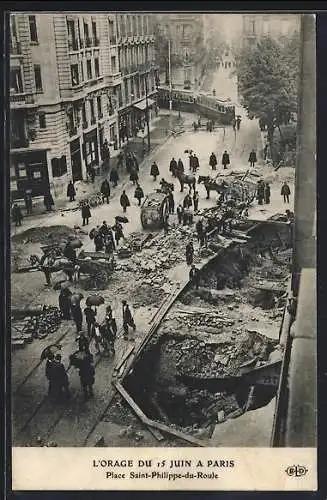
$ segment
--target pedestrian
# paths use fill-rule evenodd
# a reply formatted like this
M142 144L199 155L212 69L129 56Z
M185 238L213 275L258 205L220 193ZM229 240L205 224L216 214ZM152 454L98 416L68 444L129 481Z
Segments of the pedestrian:
M154 181L156 181L157 176L159 176L160 175L158 167L156 163L157 162L153 162L152 166L151 164L150 175L153 176Z
M94 309L93 310L91 306L86 306L84 310L85 319L86 319L87 329L87 333L89 340L91 337L91 329L92 325L96 322L96 314L97 314Z
M194 153L193 157L192 166L192 172L195 173L196 173L197 169L200 167L199 162L199 160L196 154Z
M132 169L134 165L134 161L131 155L131 153L127 153L126 158L126 169L129 174L130 174Z
M197 235L197 239L201 247L203 244L203 236L204 230L203 223L203 219L199 219L196 223L195 227L196 229Z
M53 211L52 210L52 206L54 205L54 201L50 191L48 190L44 195L44 205L46 208L47 212Z
M98 225L94 234L94 238L95 252L101 252L104 248L104 241L103 236L100 230L100 228Z
M250 151L249 159L250 167L254 167L256 162L257 162L257 158L256 153L254 149L252 149L251 153Z
M80 306L80 303L75 303L71 301L71 314L76 326L77 333L79 333L82 329L83 317L82 310Z
M264 183L261 179L257 184L257 196L258 204L261 205L263 204L264 196Z
M198 124L199 129L201 126L201 116L199 116L197 126Z
M51 396L53 393L53 382L52 367L54 359L54 354L51 352L49 352L47 357L45 369L45 375L48 380L48 396Z
M234 132L236 129L236 121L234 117L232 121L232 125Z
M71 298L72 292L68 289L70 288L63 288L60 293L59 296L59 307L62 314L63 319L66 320L70 320L71 318Z
M167 235L169 231L169 218L168 214L163 217L163 225L164 233Z
M115 348L114 346L116 338L116 335L110 325L106 320L100 327L101 342L104 350L104 353L107 354L111 353L114 357L115 353Z
M133 185L137 184L137 182L139 178L138 174L134 166L131 168L130 177L130 181L134 182L133 183Z
M189 155L189 170L192 171L193 169L193 155L192 151Z
M122 151L120 151L117 157L117 169L121 167L122 166L123 166L124 159L124 155Z
M115 234L115 238L116 244L118 247L120 239L124 238L123 229L122 225L116 220L116 221L112 229L114 229L113 230Z
M143 190L137 182L137 186L135 190L134 197L135 198L138 200L138 206L142 205L141 204L141 201L144 196L144 194Z
M192 205L192 200L190 195L188 194L187 194L184 199L183 202L183 208L186 209L190 208Z
M27 215L31 215L32 213L32 209L33 205L32 200L32 191L31 189L27 189L24 194L24 196L26 212Z
M282 186L281 190L281 194L283 197L284 203L289 203L289 197L291 193L290 189L286 181L285 181L283 185Z
M179 224L181 224L183 220L184 209L182 205L180 203L177 207L177 215Z
M189 277L190 281L194 283L196 289L200 288L199 287L199 277L200 279L199 273L199 269L196 268L194 264L192 264L191 267L189 274Z
M209 159L209 166L213 167L212 168L212 170L216 170L216 167L218 163L217 160L216 155L212 152Z
M191 240L186 246L186 261L187 265L191 265L193 263L194 251L193 243Z
M198 191L195 191L194 195L193 196L193 200L194 212L198 211L199 197Z
M76 192L75 189L73 181L71 180L68 185L67 190L67 197L69 197L69 200L70 202L75 201Z
M90 397L93 397L93 387L95 380L95 371L91 357L87 355L83 360L80 365L79 369L79 373L80 381L84 395L85 401Z
M109 183L107 179L106 179L102 182L100 190L102 195L102 200L104 204L104 201L106 198L107 204L109 204L110 188L110 187Z
M268 144L265 144L263 152L264 160L265 161L267 160L268 154Z
M17 203L15 203L12 208L12 219L15 224L15 227L21 226L21 224L23 217L21 210Z
M169 169L172 174L173 177L176 177L177 171L177 163L175 159L174 160L174 156L170 162L170 164Z
M87 200L82 203L81 211L82 219L82 225L84 226L89 224L89 219L91 216L90 206Z
M95 176L96 174L95 169L93 165L90 165L87 170L87 173L89 177L91 179L92 185L95 181Z
M177 165L177 175L180 175L184 173L184 166L182 160L179 158Z
M101 226L98 231L104 239L109 233L110 229L106 221L103 221L102 225Z
M113 311L111 306L109 304L106 308L105 321L109 329L110 328L111 329L115 339L116 339L117 331L117 325L116 320L113 315Z
M84 352L88 354L90 354L89 347L89 341L84 332L82 331L78 333L80 334L79 335L76 340L78 343L78 347L80 352Z
M118 181L119 181L119 177L117 169L114 167L112 167L110 174L109 180L113 183L113 187L117 187Z
M266 204L270 204L270 187L269 183L265 183L264 188L264 199Z
M225 150L222 156L222 162L221 162L223 166L224 169L226 169L228 164L229 166L230 164L230 159L229 155L226 150Z
M124 214L126 211L127 207L131 206L130 205L130 202L128 197L125 191L124 189L120 197L120 205L122 206Z
M115 243L113 233L111 228L109 228L109 230L107 234L104 238L105 253L107 254L111 254L114 252L115 248Z
M68 375L62 362L61 363L62 358L60 354L56 354L56 355L52 364L51 371L53 378L53 392L56 398L56 399L60 399L64 395L67 400L70 396Z
M45 253L41 258L39 266L42 272L44 273L46 281L46 286L50 286L51 284L51 267L52 269L54 263L54 259L49 253Z
M96 354L101 354L100 346L101 344L101 339L100 326L98 322L96 321L95 321L91 323L90 328L90 332L89 336L90 340L94 340L96 350Z
M122 300L123 316L123 323L124 337L123 335L124 340L128 340L128 327L130 326L132 327L134 332L135 332L136 328L136 326L129 306L126 300Z
M175 203L173 193L170 189L168 195L168 206L169 214L173 214L174 213Z
M236 120L236 124L238 132L240 130L241 118L239 115Z

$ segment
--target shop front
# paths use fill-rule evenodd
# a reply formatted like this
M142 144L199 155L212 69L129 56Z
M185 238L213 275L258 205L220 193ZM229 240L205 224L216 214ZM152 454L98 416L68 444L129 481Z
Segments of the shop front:
M97 130L96 128L90 132L83 135L83 157L85 162L86 170L87 170L91 167L95 167L99 165L99 158L98 143Z
M147 124L147 120L149 120L149 126L152 119L153 108L155 104L155 100L148 98L140 101L134 104L133 109L134 107L134 123L135 137L139 132L144 133L146 130Z
M10 153L10 189L12 199L22 199L26 190L31 190L33 196L41 196L50 189L49 176L47 161L47 150L40 150L36 151L29 151Z

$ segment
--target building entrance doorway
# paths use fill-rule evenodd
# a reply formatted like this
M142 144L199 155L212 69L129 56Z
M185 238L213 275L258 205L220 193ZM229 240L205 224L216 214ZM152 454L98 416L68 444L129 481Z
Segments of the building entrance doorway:
M82 166L81 154L80 147L80 142L79 138L71 142L70 147L71 162L72 168L72 177L74 182L83 179Z

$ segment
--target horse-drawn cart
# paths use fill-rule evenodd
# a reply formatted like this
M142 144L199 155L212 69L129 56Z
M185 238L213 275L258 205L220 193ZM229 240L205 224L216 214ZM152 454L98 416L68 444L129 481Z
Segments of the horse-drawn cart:
M142 205L141 210L141 222L143 228L159 228L163 225L165 218L169 214L168 199L168 194L161 192L153 192L148 195L145 199Z

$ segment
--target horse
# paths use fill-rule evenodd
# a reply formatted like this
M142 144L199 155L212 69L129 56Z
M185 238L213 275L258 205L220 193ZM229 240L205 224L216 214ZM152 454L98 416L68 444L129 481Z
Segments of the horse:
M222 183L218 184L214 179L210 178L210 176L199 176L198 180L198 184L199 184L203 183L207 193L207 199L211 198L210 197L210 191L215 191L223 195L225 194L228 186L228 185L223 179Z
M165 194L169 194L169 193L174 191L174 184L172 183L167 182L165 179L162 179L160 182L161 187L161 191L165 193Z
M178 172L177 173L177 177L180 183L181 187L180 193L184 191L184 186L185 184L189 186L190 194L193 188L194 194L196 190L196 178L194 175L190 175Z

